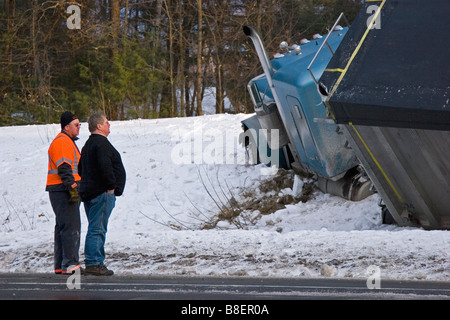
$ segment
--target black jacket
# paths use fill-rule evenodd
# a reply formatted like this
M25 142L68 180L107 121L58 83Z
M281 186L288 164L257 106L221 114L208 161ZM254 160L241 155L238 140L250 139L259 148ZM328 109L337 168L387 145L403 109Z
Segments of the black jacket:
M81 178L81 182L79 186L79 193L82 201L88 201L109 190L114 189L116 197L122 195L125 186L126 174L119 152L116 150L105 136L98 134L91 134L89 138L82 149L79 165L79 171Z

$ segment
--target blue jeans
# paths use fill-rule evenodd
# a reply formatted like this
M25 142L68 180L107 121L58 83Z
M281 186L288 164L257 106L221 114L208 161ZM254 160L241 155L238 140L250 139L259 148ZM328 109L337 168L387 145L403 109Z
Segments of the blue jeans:
M115 205L116 196L113 194L109 194L105 192L93 199L84 203L87 218L89 223L85 243L85 266L104 265L105 254L104 247L106 236L108 221L111 213Z

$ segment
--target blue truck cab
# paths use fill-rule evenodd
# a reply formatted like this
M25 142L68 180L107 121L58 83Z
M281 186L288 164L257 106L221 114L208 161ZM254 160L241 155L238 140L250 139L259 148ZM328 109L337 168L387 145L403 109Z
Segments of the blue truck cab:
M348 29L335 25L326 38L318 35L297 45L288 46L285 42L280 46L281 52L276 54L273 59L269 58L258 33L254 28L245 26L243 31L253 42L265 73L252 79L248 84L248 90L253 101L256 115L244 121L243 126L248 134L251 146L257 145L259 159L265 158L265 148L264 143L268 143L268 153L280 155L279 166L297 171L309 173L317 177L320 189L326 192L336 194L351 200L359 200L369 195L369 185L358 180L360 170L358 170L359 162L354 151L347 146L347 141L340 128L333 120L327 117L327 110L318 91L317 83L332 57L332 53L337 49ZM320 50L324 45L330 50ZM270 134L276 131L276 135Z

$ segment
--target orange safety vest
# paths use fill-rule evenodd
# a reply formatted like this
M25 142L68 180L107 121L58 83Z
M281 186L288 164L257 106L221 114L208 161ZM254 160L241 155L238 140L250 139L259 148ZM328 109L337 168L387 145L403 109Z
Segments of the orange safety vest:
M51 144L48 150L48 154L49 158L48 165L47 186L52 185L62 184L62 180L58 173L58 168L61 164L66 163L71 165L73 174L75 181L80 181L81 178L78 172L78 165L80 157L81 156L79 151L73 140L65 133L61 132L55 138Z

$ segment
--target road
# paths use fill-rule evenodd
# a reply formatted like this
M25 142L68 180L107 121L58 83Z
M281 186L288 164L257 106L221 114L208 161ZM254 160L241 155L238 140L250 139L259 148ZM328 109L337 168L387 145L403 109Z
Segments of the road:
M400 299L404 300L413 299L439 299L450 300L450 283L446 282L412 281L380 281L380 289L368 289L365 279L313 279L305 278L295 279L251 278L213 278L187 277L117 276L106 277L84 276L68 276L48 274L0 274L0 300L20 300L31 299L35 300L78 299L125 300L143 299L154 300L264 300L333 299Z

